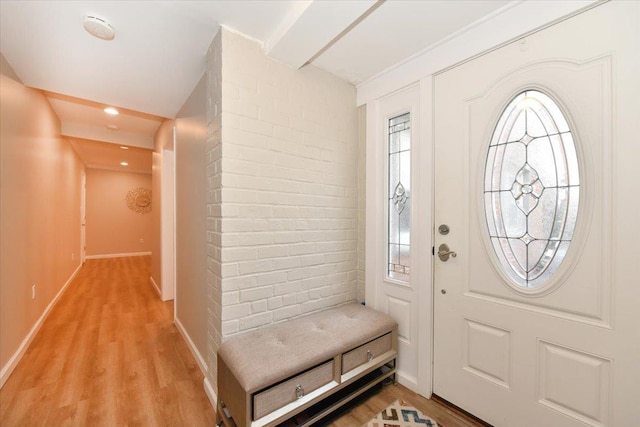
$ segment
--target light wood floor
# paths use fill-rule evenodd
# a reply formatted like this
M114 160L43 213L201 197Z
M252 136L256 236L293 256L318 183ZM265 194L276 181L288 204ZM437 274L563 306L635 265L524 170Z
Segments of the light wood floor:
M131 257L97 260L88 260L50 314L17 367L0 392L0 427L27 426L214 426L215 414L204 392L202 375L193 357L173 323L173 302L161 302L149 282L150 257ZM443 427L483 426L433 400L428 400L399 385L389 385L373 391L319 424L337 427L359 427L397 399L402 398L432 417Z
M357 399L353 404L319 423L331 427L348 427L361 426L378 414L397 399L401 399L415 407L436 421L439 427L492 427L487 424L473 418L458 410L433 399L427 399L400 385L386 385L378 388Z
M61 426L66 425L89 426L211 426L215 424L215 414L204 392L202 375L193 357L173 323L173 303L161 302L149 282L151 257L131 257L97 260L88 260L50 314L17 367L0 392L0 426Z

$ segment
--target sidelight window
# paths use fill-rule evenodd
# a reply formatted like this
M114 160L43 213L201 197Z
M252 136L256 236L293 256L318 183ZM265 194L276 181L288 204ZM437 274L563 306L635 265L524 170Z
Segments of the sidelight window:
M387 277L403 281L409 281L410 273L410 268L411 180L411 129L410 112L388 119L388 264Z

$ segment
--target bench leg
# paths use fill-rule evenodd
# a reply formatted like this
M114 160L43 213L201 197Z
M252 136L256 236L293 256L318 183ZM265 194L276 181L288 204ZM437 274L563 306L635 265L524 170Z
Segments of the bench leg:
M224 426L224 421L222 415L222 404L220 399L218 399L218 402L216 410L216 426L219 427Z
M216 426L221 427L238 427L233 419L234 418L229 418L224 411L225 406L221 399L218 399L216 414Z

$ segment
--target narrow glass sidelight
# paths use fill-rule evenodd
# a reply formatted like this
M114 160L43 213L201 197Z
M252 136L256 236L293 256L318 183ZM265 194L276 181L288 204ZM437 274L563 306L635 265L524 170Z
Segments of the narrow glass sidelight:
M530 289L542 286L549 281L564 259L574 234L578 215L580 191L580 174L576 149L572 132L565 117L557 103L549 96L538 90L527 90L517 95L508 105L499 118L490 141L484 172L484 201L486 225L494 252L504 273L518 287Z
M388 119L388 237L387 241L388 251L388 265L387 276L392 279L409 282L410 272L410 251L411 175L411 131L410 112Z

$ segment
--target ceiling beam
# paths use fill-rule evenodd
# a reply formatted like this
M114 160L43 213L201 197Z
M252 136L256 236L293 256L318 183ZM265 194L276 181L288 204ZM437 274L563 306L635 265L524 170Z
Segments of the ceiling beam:
M301 2L284 20L281 26L266 43L266 52L268 56L275 60L297 69L303 66L354 25L373 8L377 8L383 1L377 0L360 0L335 2L331 1L315 0Z
M123 131L119 131L115 132L110 130L84 124L67 122L61 122L61 132L62 136L73 138L78 138L106 142L115 144L150 149L154 149L154 138L147 135Z

